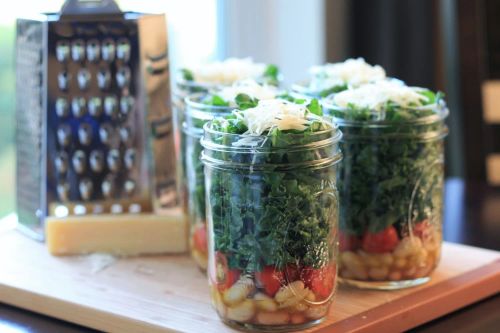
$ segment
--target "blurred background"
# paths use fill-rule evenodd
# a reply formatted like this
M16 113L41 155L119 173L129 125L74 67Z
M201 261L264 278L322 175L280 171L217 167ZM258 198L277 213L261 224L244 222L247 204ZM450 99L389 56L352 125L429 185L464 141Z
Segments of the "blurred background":
M172 69L231 56L243 57L251 56L254 60L278 64L285 75L285 85L304 79L310 66L327 62L342 61L349 57L364 57L369 63L382 65L390 76L398 77L410 85L423 86L446 93L451 112L449 123L451 130L447 142L447 175L450 179L467 180L449 185L462 189L464 185L479 189L487 183L487 192L500 183L500 80L500 0L494 0L287 0L185 0L141 1L123 0L118 2L123 10L167 13L170 53ZM58 11L64 1L17 0L0 12L0 141L0 217L14 210L14 121L15 75L14 60L15 18L41 12ZM485 204L492 211L497 211L500 206L499 196Z

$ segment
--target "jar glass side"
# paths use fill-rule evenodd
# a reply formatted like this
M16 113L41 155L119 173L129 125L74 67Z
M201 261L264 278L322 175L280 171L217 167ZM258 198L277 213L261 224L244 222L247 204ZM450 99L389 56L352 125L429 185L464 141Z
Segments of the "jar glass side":
M182 155L186 181L186 193L187 211L190 223L189 243L191 255L200 269L206 270L208 261L207 233L207 229L205 209L205 184L204 167L200 157L203 148L200 143L205 123L213 118L229 114L233 108L225 107L220 107L207 105L200 102L204 95L199 93L191 95L185 99L186 108L184 114L184 121L182 125L183 145Z
M430 275L439 263L442 238L442 222L444 175L444 139L448 132L444 120L447 114L447 109L437 109L427 116L408 120L390 121L338 119L344 135L341 143L344 159L339 171L339 190L342 200L340 210L340 254L339 275L343 282L357 287L379 289L399 289L424 283L430 280Z
M335 292L337 268L338 196L336 185L338 163L341 158L338 148L338 136L334 138L331 130L327 141L325 132L316 137L324 136L324 140L306 142L295 146L282 147L259 145L251 148L233 144L240 141L248 144L248 137L205 132L202 158L205 165L205 173L209 246L209 262L208 271L212 302L218 314L225 323L240 328L267 331L287 331L305 328L319 323L328 313ZM301 161L289 162L288 152L292 155L305 154Z
M188 214L188 193L187 188L186 167L185 163L186 159L184 155L186 148L186 140L184 132L182 129L185 118L186 107L185 98L193 94L200 93L204 93L208 91L207 87L193 83L189 83L179 78L178 79L172 94L172 98L173 116L175 149L177 161L176 167L177 177L177 189L184 213Z

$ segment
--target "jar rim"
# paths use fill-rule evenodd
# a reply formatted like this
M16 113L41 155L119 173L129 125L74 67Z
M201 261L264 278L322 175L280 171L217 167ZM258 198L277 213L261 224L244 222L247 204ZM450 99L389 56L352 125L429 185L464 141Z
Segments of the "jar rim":
M238 109L236 108L238 107L230 106L217 106L213 105L205 104L201 102L200 101L201 98L206 96L210 94L207 92L197 92L199 93L190 94L184 98L184 101L187 106L195 108L199 110L222 111L230 111Z
M176 86L192 88L203 88L208 90L214 88L215 88L220 85L224 86L224 84L212 83L208 82L204 83L195 81L194 80L190 81L184 79L181 72L178 72L176 76Z
M385 120L352 120L334 116L331 116L335 122L342 126L351 127L365 126L368 125L373 128L381 128L399 125L425 125L444 121L449 116L449 110L445 101L441 100L436 103L425 107L406 107L401 109L414 111L431 110L435 112L431 115L407 120L399 120L395 121ZM321 103L324 109L337 111L347 115L351 110L344 107L340 107L323 99ZM369 111L372 114L376 114L382 112L373 109ZM428 107L433 106L433 109Z
M210 128L212 121L213 120L209 120L203 127L204 133L214 134L218 134L227 137L246 137L250 138L251 137L255 138L260 137L264 138L265 137L271 137L268 135L263 135L241 134L229 133L215 130ZM339 126L336 122L328 121L328 122L331 127L327 129L319 131L312 132L308 134L308 137L314 136L318 136L326 134L330 132L335 134L335 136L331 136L334 138L342 135L341 130L340 132ZM293 137L302 137L305 135L302 133L287 133L288 136ZM331 117L329 117L323 117L327 119Z
M205 82L189 81L184 79L181 72L176 73L175 85L178 87L197 88L202 88L206 90L209 90L217 88L230 86L236 82L244 79L242 79L233 81L228 83L212 82ZM281 86L285 76L281 73L279 73L277 79L278 83L277 87ZM251 78L258 82L262 82L263 76L255 78Z
M310 98L315 98L319 96L320 91L314 91L309 88L309 85L311 81L311 79L305 79L292 83L290 87L292 93L295 93L302 94Z
M250 151L255 152L256 147L251 145L221 145L216 143L211 140L207 140L207 136L217 136L223 138L227 138L229 142L236 142L242 139L266 140L272 136L266 135L237 134L218 131L210 128L212 121L211 120L204 124L203 129L204 134L201 140L201 144L206 148L211 149L216 149L229 148L235 151ZM327 129L310 133L308 135L309 140L303 144L295 144L285 147L274 147L272 151L288 150L314 149L326 145L336 144L340 142L343 134L336 123L331 123L332 127ZM303 133L287 133L288 137L300 139L305 136ZM261 152L269 151L269 149L265 150ZM318 140L314 140L314 138L318 138Z

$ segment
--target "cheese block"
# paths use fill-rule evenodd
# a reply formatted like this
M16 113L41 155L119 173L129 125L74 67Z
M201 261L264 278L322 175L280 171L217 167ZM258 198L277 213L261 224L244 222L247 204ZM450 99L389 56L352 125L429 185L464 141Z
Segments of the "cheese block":
M180 208L166 210L163 215L149 214L113 214L91 215L78 215L63 217L47 217L46 222L46 242L49 252L54 255L63 255L96 253L107 253L115 255L130 256L144 254L181 253L187 251L188 246L187 233L187 220Z

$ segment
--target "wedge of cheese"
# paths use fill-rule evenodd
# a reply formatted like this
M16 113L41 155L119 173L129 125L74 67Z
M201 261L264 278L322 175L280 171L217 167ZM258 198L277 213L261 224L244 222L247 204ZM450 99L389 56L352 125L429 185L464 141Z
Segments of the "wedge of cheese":
M46 243L50 253L54 255L63 255L97 253L106 253L123 256L131 256L143 254L179 253L187 251L188 247L188 233L186 217L179 208L166 210L163 215L147 214L117 214L95 215L79 215L56 218L51 216L46 219Z

